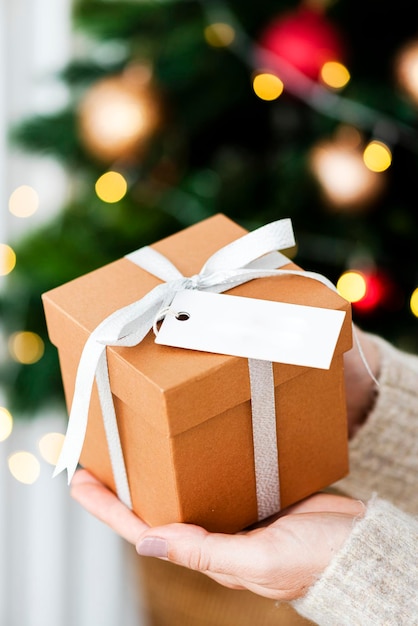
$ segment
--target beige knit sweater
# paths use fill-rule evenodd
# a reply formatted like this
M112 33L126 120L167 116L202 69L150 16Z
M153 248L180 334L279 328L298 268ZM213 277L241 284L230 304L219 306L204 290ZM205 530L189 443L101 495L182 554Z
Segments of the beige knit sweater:
M292 603L299 613L322 626L418 626L418 516L418 460L418 357L403 353L376 337L381 355L381 369L379 394L373 411L350 445L350 475L338 483L338 488L348 495L368 502L365 518L356 523L349 539L305 597Z

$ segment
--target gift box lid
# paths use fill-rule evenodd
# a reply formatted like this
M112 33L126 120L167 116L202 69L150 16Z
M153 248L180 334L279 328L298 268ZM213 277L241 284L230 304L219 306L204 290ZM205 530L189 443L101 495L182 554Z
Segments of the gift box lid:
M168 347L155 344L152 330L138 346L125 348L107 348L110 380L113 394L123 402L135 406L144 419L166 435L173 436L250 399L250 392L247 359ZM114 311L140 299L162 281L126 258L122 258L46 292L42 297L45 310L50 341L61 351L72 354L73 373L63 373L71 382L65 386L67 404L71 403L75 373L86 340L99 323ZM290 262L282 268L300 270L300 276L290 275L253 280L225 292L236 295L346 311L346 316L335 351L339 355L350 349L352 342L350 304L337 293L323 284L304 276L302 269ZM207 259L221 247L244 235L247 231L222 214L217 214L160 241L150 246L165 255L186 277L198 273ZM275 386L304 373L307 367L274 363Z

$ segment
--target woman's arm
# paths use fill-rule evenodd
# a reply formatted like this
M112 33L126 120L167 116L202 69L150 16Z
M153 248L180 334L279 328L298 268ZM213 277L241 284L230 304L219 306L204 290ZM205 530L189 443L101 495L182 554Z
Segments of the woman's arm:
M378 353L379 388L376 396L371 398L372 409L366 420L357 428L354 436L350 442L350 474L337 484L338 488L348 495L368 501L375 493L409 513L418 514L418 357L401 351L379 337L362 334L361 341L370 355L370 346L374 346ZM346 370L346 377L360 375L361 368L357 367L349 374ZM352 403L355 397L347 385L347 402ZM363 378L368 378L366 373ZM364 379L363 384L368 384Z

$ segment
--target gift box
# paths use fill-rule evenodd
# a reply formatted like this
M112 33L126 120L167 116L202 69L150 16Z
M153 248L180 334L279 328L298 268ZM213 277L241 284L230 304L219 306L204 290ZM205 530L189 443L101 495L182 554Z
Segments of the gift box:
M198 524L212 531L235 532L257 521L260 517L256 476L251 389L247 358L158 345L151 330L136 346L109 346L105 348L112 399L120 444L120 454L111 460L99 389L93 383L80 463L116 493L115 465L121 463L127 478L132 509L151 526L178 521ZM273 362L275 419L280 497L277 508L283 509L345 476L348 471L347 431L343 355L352 344L350 305L335 290L308 275L299 267L286 259L282 274L253 279L224 292L232 295L344 311L345 317L329 369ZM141 302L163 281L125 257L49 291L42 295L50 340L57 347L67 405L71 407L83 352L89 338L107 317L134 303ZM215 251L244 236L247 231L220 213L150 246L172 262L184 276L194 276Z

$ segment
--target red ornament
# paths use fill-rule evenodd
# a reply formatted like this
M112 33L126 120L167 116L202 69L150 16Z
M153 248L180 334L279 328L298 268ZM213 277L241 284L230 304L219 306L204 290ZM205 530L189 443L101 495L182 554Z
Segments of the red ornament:
M395 311L400 309L403 304L403 296L400 289L395 283L390 276L381 270L376 270L372 272L362 273L366 283L366 294L359 300L352 303L353 309L359 313L364 314L370 314L379 309L383 309L389 311Z
M310 78L317 81L321 69L326 61L341 61L344 57L344 52L340 34L336 28L321 13L302 7L295 12L288 12L275 19L262 33L259 42L260 46L266 50L276 55Z

